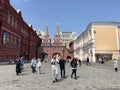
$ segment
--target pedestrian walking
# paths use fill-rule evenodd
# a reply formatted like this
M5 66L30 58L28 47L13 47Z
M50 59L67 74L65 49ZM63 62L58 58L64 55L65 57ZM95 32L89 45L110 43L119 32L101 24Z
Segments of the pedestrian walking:
M73 78L73 74L74 74L74 78L77 79L76 73L77 69L77 64L78 66L76 58L73 58L71 62L72 71L71 78Z
M65 64L66 62L64 58L62 58L61 60L60 58L59 64L60 66L61 78L65 78Z
M17 75L21 74L20 61L20 59L18 57L16 60L16 75Z
M97 60L99 60L99 64L102 64L102 60L103 62L102 57L98 57L100 58Z
M90 60L88 56L86 60L86 65L89 65L90 67Z
M22 56L20 59L20 66L22 72L24 68L24 58Z
M115 72L119 71L118 70L118 61L115 59L114 58L113 64Z
M36 67L37 61L36 63L36 58L34 57L31 61L32 74L35 74L36 72Z
M81 65L81 61L82 60L78 59L79 64L79 68Z
M58 82L57 76L58 78L58 72L59 62L58 58L57 60L55 56L51 61L52 69L53 82L53 83Z
M41 60L42 59L38 58L37 67L38 75L42 74L41 73L41 66L42 68Z

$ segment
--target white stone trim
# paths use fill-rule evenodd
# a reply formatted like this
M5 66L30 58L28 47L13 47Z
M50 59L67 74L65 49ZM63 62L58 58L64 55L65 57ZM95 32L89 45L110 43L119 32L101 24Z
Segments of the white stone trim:
M116 28L116 35L117 43L118 51L120 49L119 44L119 30L117 26ZM118 53L119 55L119 52Z
M92 27L92 34L93 44L92 48L93 56L93 60L91 61L96 62L95 57L95 45L94 32L94 27Z

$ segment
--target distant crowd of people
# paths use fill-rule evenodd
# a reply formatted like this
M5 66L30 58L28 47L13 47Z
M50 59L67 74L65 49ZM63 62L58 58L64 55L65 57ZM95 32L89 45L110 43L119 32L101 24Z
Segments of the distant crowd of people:
M68 58L66 61L66 59L62 57L63 58L59 59L54 56L51 60L50 59L52 73L53 83L58 82L58 77L59 71L60 69L60 73L61 79L65 79L66 77L66 68L65 70L66 63L69 63L69 66L71 66L71 78L77 79L77 66L81 66L81 64L86 64L86 66L90 66L91 64L90 65L90 60L88 56L85 60L80 61L82 60L79 59L74 57L71 59L72 58ZM39 75L43 74L42 73L41 69L42 67L42 60L40 58L36 59L35 56L31 61L31 65L32 73L33 75L37 73ZM21 58L17 58L16 61L16 75L19 75L23 72L24 68L24 61L25 61L23 57L19 57ZM114 59L113 64L114 68L117 73L118 70L118 63L116 59ZM100 56L99 58L99 64L103 64L104 62L104 61Z

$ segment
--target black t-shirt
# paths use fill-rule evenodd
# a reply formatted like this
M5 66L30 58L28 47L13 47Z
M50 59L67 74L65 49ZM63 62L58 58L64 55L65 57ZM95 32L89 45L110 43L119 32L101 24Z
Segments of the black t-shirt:
M62 59L59 61L60 67L61 69L65 69L65 61L66 60Z

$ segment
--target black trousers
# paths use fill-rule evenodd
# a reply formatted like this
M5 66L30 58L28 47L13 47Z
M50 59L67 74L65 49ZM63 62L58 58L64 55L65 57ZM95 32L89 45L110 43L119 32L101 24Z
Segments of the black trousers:
M61 74L61 78L65 78L65 69L61 68L60 67Z
M35 73L36 71L36 67L32 67L32 73Z
M74 73L74 78L76 78L76 73L77 69L72 69L71 79L72 77L73 79L73 75Z
M21 74L21 69L20 68L16 68L16 73L17 75Z

